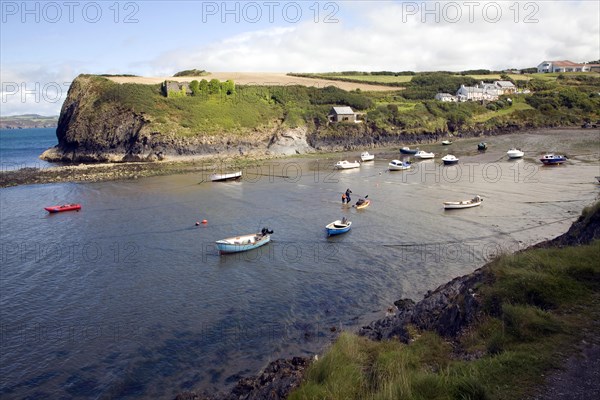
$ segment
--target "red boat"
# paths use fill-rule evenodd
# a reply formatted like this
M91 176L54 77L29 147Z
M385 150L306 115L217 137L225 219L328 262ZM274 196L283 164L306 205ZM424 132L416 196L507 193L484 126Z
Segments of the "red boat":
M74 204L68 204L53 206L43 208L48 212L52 213L56 213L66 211L78 211L81 209L81 205L76 203Z

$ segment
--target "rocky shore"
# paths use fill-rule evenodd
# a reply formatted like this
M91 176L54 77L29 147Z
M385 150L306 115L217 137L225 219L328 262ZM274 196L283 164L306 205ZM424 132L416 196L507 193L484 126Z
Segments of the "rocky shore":
M395 339L408 343L411 339L409 329L427 330L436 332L451 342L468 329L470 324L476 321L483 309L477 289L483 283L492 283L493 279L489 263L472 273L455 279L427 293L421 301L415 303L412 299L401 299L395 302L396 309L390 311L388 316L374 321L360 329L358 334L376 341ZM185 392L177 396L175 400L232 400L285 399L297 387L301 384L305 373L312 359L295 357L290 360L277 360L269 364L258 376L241 379L228 393L212 394ZM581 215L566 233L554 239L531 247L560 247L570 245L584 245L600 238L600 207L596 206L590 213ZM552 390L553 385L563 377L549 379L548 390ZM577 368L571 357L567 364ZM592 384L593 390L600 390L599 384ZM583 351L597 351L597 346L590 350L586 346ZM569 379L577 383L578 375ZM460 349L456 348L457 356L461 356Z

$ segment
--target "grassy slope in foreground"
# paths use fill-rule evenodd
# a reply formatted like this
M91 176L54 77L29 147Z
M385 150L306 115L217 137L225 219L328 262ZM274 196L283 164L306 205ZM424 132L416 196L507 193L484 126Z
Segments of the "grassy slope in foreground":
M534 386L543 383L545 372L559 366L563 351L568 351L582 337L598 336L596 321L600 318L600 266L597 262L600 249L600 241L596 240L588 245L576 247L532 249L516 254L501 257L487 266L489 278L475 290L483 307L477 321L452 342L447 341L432 332L411 330L412 342L408 345L395 341L376 342L348 333L342 334L327 353L311 366L301 387L291 395L290 399L512 399L527 397ZM592 214L597 221L600 207L598 203L589 209L584 210L584 220L589 220Z

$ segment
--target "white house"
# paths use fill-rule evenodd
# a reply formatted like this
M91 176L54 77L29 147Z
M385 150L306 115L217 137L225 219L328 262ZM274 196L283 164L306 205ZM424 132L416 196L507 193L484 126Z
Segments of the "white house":
M457 96L452 95L448 93L438 93L435 95L435 99L444 102L457 102L458 100Z
M537 67L539 73L564 72L590 72L596 64L589 64L575 63L566 59L561 61L545 61L539 64Z
M461 85L456 94L458 101L464 102L465 101L484 101L482 100L492 101L497 100L499 96L499 90L494 84L490 83L485 83L481 82L481 83L475 86L469 86Z

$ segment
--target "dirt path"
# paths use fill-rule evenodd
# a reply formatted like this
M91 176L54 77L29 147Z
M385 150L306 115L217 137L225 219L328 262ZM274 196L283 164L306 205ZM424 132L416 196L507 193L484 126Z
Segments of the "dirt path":
M205 79L209 80L215 78L223 81L231 79L237 84L244 85L259 85L276 86L297 85L312 86L316 87L335 86L341 89L348 90L352 90L359 89L363 91L393 91L400 90L403 88L378 85L372 85L348 82L290 76L283 73L240 72L216 72L203 77L106 77L116 83L129 83L156 84L168 80L182 82L189 82L195 79Z

